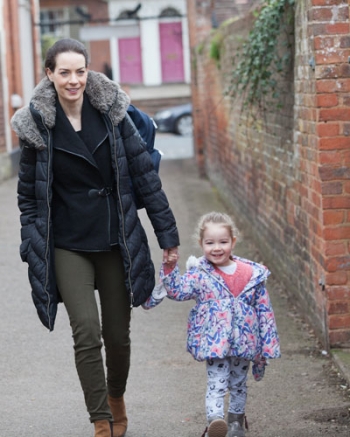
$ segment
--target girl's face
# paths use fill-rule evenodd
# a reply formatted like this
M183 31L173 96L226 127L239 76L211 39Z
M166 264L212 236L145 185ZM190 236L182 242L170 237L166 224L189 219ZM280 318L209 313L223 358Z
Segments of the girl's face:
M61 104L67 104L71 105L73 103L82 102L83 98L83 94L86 86L88 68L86 66L86 62L85 57L81 54L73 52L64 52L57 55L56 60L56 67L54 71L47 69L46 73L50 81L53 82L55 88L58 95L58 98Z
M225 225L214 223L207 223L204 231L202 240L200 243L203 250L204 254L208 261L217 266L226 266L231 265L232 261L230 257L236 241L236 237L232 238L229 231Z

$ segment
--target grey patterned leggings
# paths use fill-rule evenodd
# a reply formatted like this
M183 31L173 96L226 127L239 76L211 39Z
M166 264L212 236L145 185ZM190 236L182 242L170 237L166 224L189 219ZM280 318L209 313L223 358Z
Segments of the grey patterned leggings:
M228 389L230 394L228 412L240 414L245 412L245 408L247 396L247 376L250 364L249 361L235 357L227 357L223 359L211 359L206 361L207 379L206 406L206 413L208 421L212 420L215 417L219 417L224 418L224 399Z

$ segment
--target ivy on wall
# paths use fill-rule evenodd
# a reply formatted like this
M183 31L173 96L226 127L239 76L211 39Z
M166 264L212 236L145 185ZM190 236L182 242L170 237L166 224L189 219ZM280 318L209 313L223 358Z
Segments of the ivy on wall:
M226 94L234 98L241 97L243 109L265 110L274 100L277 106L282 106L279 85L279 80L283 75L287 76L291 72L293 57L294 23L294 6L295 0L267 0L255 13L256 18L247 39L237 48L233 57L232 72ZM216 50L212 56L216 61L221 58L216 46Z
M215 61L218 68L220 68L220 61L222 49L223 48L224 36L222 32L218 31L216 31L213 36L210 42L209 53L210 58L214 60Z

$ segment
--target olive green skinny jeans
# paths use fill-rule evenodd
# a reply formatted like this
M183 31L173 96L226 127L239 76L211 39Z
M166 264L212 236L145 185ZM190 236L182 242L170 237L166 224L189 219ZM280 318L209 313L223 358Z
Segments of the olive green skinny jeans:
M57 285L68 314L73 335L76 367L84 394L86 406L89 413L91 422L106 419L112 421L112 416L107 401L107 394L113 397L119 397L124 394L130 366L130 305L124 281L124 271L122 259L119 249L108 252L85 252L71 251L55 248L55 265ZM102 353L101 352L102 344L101 333L106 351L107 383L105 375ZM95 284L99 294L101 310L101 322L95 292Z

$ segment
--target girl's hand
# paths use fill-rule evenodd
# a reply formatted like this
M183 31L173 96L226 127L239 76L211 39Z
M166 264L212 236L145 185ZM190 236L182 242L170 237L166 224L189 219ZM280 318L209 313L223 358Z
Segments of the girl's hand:
M268 362L266 358L264 357L260 357L259 359L256 357L253 362L252 371L253 376L256 382L257 381L261 381L264 376L265 372L265 369L268 364Z

